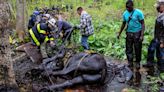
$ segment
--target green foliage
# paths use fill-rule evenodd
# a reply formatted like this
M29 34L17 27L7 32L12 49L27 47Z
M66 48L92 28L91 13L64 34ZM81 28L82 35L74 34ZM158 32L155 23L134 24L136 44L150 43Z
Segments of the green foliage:
M125 36L123 34L123 36L119 41L116 37L117 28L118 30L119 28L119 23L115 23L105 22L102 24L95 23L96 28L95 31L94 35L90 37L89 38L89 43L92 49L93 49L99 52L104 54L105 55L110 56L121 59L125 59L124 48L125 50L124 40ZM97 29L99 30L96 30Z
M89 43L91 47L91 49L93 49L107 56L111 56L118 59L124 60L126 59L125 50L125 32L123 32L120 39L119 40L115 37L120 28L122 19L121 16L125 9L125 4L126 0L103 0L98 2L94 2L94 0L84 0L87 2L83 2L83 0L27 0L26 3L27 4L27 8L28 16L34 11L35 7L50 7L53 5L63 7L67 5L71 5L73 6L73 10L68 12L67 15L68 19L67 19L72 25L76 25L79 24L79 16L76 16L76 8L80 6L84 7L85 10L90 14L91 14L95 30L95 31L94 35L89 38ZM142 51L142 61L144 62L146 61L147 53L147 48L150 42L153 37L155 18L156 14L155 9L153 6L155 4L155 0L134 0L135 4L134 4L136 8L138 8L142 10L145 16L145 23L146 27ZM79 44L80 44L80 32L76 30L74 38L73 39ZM16 0L9 0L12 4L13 10L16 11Z
M148 76L148 80L144 81L144 84L145 82L148 86L149 84L150 89L148 89L152 91L150 92L158 92L161 85L157 82L162 82L164 79L163 80L164 74L164 73L161 73L160 76Z

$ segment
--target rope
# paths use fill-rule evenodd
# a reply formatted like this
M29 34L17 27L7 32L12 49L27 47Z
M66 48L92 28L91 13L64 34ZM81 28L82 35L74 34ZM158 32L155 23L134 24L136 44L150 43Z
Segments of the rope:
M111 71L112 69L111 73L112 71L112 77L108 79L105 83L105 84L109 82L110 84L116 75L115 69L112 65ZM107 68L107 74L109 72ZM108 69L108 66L107 67Z
M51 84L55 85L54 84L52 80L49 75L49 74L44 64L43 67L45 70L46 74L47 74L49 79L51 83Z
M78 68L83 60L84 60L85 57L89 55L88 53L84 55L80 60L74 73L74 77L75 76L78 70Z

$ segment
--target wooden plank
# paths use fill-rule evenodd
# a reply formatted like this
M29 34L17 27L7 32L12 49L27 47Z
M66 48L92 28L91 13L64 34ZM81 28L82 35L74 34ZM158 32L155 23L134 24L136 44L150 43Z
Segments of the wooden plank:
M17 47L15 50L15 51L19 51L24 52L25 51L24 48L27 47L32 46L32 44L33 43L29 42L27 43L26 43Z
M38 49L34 47L25 47L25 49L24 47L25 51L32 61L32 62L40 64L41 63L43 59L42 60L42 56L39 50L40 49Z
M38 48L36 48L38 47L31 44L33 43L29 42L27 43L22 45L18 47L17 47L15 51L20 51L24 52L29 56L27 57L31 57L29 58L33 61L32 62L40 64L42 61L42 56Z

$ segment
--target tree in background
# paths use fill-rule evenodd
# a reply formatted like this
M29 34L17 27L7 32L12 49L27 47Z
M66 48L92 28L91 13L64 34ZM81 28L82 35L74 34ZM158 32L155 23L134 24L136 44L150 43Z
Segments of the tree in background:
M4 78L6 79L3 79L2 75L3 77L3 74L1 70L0 73L0 85L9 85L13 87L14 85L14 87L17 86L16 84L14 71L13 68L13 64L11 56L12 49L11 51L9 40L9 36L12 31L11 24L12 26L11 21L11 11L9 3L7 3L7 0L0 0L0 20L1 18L0 23L0 66L1 66L0 68L2 68L2 66L3 66L7 67L5 71L4 72L6 76Z
M25 17L26 19L25 15L25 12L26 8L25 10L26 4L26 0L16 0L17 9L16 22L16 32L20 41L22 42L24 39L26 27L26 25L25 20L26 22Z

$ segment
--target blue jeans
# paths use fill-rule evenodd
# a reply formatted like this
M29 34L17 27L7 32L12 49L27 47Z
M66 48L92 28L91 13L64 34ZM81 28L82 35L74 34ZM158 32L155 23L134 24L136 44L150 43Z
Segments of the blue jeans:
M89 36L86 36L82 35L81 40L81 45L83 46L84 50L89 50L89 46L87 41Z
M164 48L159 47L161 48L159 49L160 55L160 59L158 64L159 68L160 71L163 72L164 72Z
M156 55L158 62L160 59L160 51L159 46L160 44L158 40L157 39L153 39L150 44L148 48L147 62L149 63L153 63L154 61L154 55L156 51Z
M160 43L157 39L153 39L150 44L148 48L147 62L148 64L153 65L154 59L154 55L156 51L156 54L158 67L160 71L164 71L164 57L163 59L164 55L164 48L162 48L160 47Z

